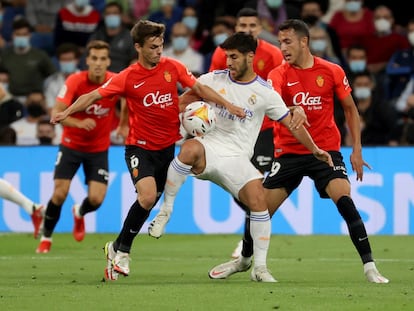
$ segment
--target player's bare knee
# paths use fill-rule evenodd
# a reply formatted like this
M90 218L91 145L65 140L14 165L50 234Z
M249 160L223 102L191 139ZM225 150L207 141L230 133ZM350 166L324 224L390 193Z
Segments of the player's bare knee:
M157 197L156 193L155 192L153 193L143 193L139 195L138 201L141 207L147 210L150 210L154 205L156 201Z

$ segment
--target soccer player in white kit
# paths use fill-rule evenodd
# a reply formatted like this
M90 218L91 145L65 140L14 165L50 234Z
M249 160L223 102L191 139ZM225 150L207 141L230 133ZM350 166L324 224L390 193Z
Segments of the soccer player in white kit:
M216 91L224 97L238 106L243 108L246 114L246 118L240 118L231 114L224 108L213 103L208 103L214 107L217 118L216 127L205 136L186 140L181 146L180 152L174 159L169 166L164 196L164 201L156 218L150 223L149 234L155 237L160 237L171 214L175 198L181 186L190 174L200 179L209 180L220 186L248 207L251 211L250 226L253 241L254 265L251 275L251 280L265 282L276 282L267 268L266 262L271 232L270 218L266 204L262 182L263 176L253 165L250 160L252 156L255 143L261 127L265 114L271 119L277 121L290 128L293 135L302 143L319 159L331 165L332 161L328 153L318 148L302 124L304 120L293 122L290 112L278 93L265 81L254 72L252 62L257 44L252 36L244 33L236 33L230 37L221 45L226 51L228 69L211 72L201 76L198 80ZM200 99L190 91L184 94L181 99L184 104ZM251 262L246 262L246 268L250 266Z

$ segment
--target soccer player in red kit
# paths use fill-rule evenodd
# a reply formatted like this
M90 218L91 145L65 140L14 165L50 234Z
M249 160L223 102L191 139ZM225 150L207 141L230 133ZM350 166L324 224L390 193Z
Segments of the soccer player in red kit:
M125 113L121 113L119 133L128 133L125 145L125 159L134 185L137 193L137 199L131 206L120 233L115 241L106 243L104 248L107 258L107 265L105 269L105 277L109 280L116 280L119 274L127 276L129 272L129 255L133 241L149 215L150 211L159 199L164 189L169 164L174 159L175 142L181 138L179 131L180 124L179 113L185 107L180 107L177 86L177 81L184 87L190 88L201 97L214 102L226 108L231 114L244 118L246 113L239 107L232 104L210 88L200 83L182 63L173 59L161 56L163 47L165 26L151 21L140 20L131 30L131 35L138 54L138 62L130 66L113 77L101 87L78 98L76 102L61 113L52 116L51 122L57 122L64 119L74 112L87 109L94 102L104 97L111 97L115 95L124 96L128 110L128 122Z
M98 209L103 201L106 194L109 174L108 169L108 149L110 145L110 136L112 121L115 116L116 106L119 97L115 97L102 99L83 112L79 112L73 116L62 121L63 131L61 142L55 165L54 178L54 188L52 196L46 207L42 237L36 253L46 253L50 251L53 231L60 217L62 206L67 197L72 179L82 164L85 175L85 181L88 186L88 195L84 200L81 205L75 204L72 209L74 216L74 238L78 241L82 241L85 234L85 228L83 216ZM56 103L52 113L62 111L73 104L78 97L95 89L110 79L114 74L106 70L110 64L109 45L103 41L94 40L87 44L87 55L86 62L88 70L75 73L68 77L56 99Z
M351 239L362 260L365 277L369 282L378 283L386 283L390 281L379 273L374 262L365 226L355 205L350 195L351 191L346 169L340 149L341 139L339 131L335 123L333 111L334 107L334 94L338 97L344 110L347 122L353 141L353 147L351 158L352 169L356 172L358 181L363 179L363 166L369 166L362 157L358 111L351 95L351 88L342 68L337 65L312 55L309 49L309 31L307 26L302 20L290 19L281 24L279 28L278 38L281 44L281 50L286 62L269 73L269 81L280 94L288 106L303 106L310 126L308 130L318 146L330 153L334 164L333 167L313 159L311 154L284 128L276 126L274 132L275 158L270 171L264 182L265 191L269 212L273 215L280 206L299 185L304 176L308 176L313 180L321 198L331 198L347 225ZM239 271L245 271L249 268L241 265L241 257L248 257L253 256L243 249L242 254L238 259L214 267L211 271L222 271L221 275L214 273L209 273L223 279Z

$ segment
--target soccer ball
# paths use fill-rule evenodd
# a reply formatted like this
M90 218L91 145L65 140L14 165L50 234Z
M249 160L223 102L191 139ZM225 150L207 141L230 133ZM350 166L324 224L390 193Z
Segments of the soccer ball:
M196 101L191 103L186 107L184 112L182 113L182 117L181 121L184 128L190 135L195 136L204 136L215 128L216 122L216 117L214 109L207 103L203 101Z

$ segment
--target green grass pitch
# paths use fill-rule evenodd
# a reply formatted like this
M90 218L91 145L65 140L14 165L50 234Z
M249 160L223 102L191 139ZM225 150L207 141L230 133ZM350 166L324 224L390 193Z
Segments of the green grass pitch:
M102 282L105 260L102 248L105 242L115 238L114 234L89 234L82 243L75 242L70 234L55 234L52 249L49 254L34 254L38 242L28 234L0 234L0 310L51 310L92 311L117 310L140 311L145 310L180 311L193 310L236 311L258 310L305 311L414 310L414 236L371 236L370 239L377 265L383 275L392 281L388 284L371 284L365 280L359 258L347 236L298 236L272 235L268 266L279 283L267 284L251 282L249 272L237 274L226 280L210 280L206 273L212 266L227 260L240 237L235 235L166 235L157 240L145 235L139 235L135 240L130 262L131 274L114 282Z

